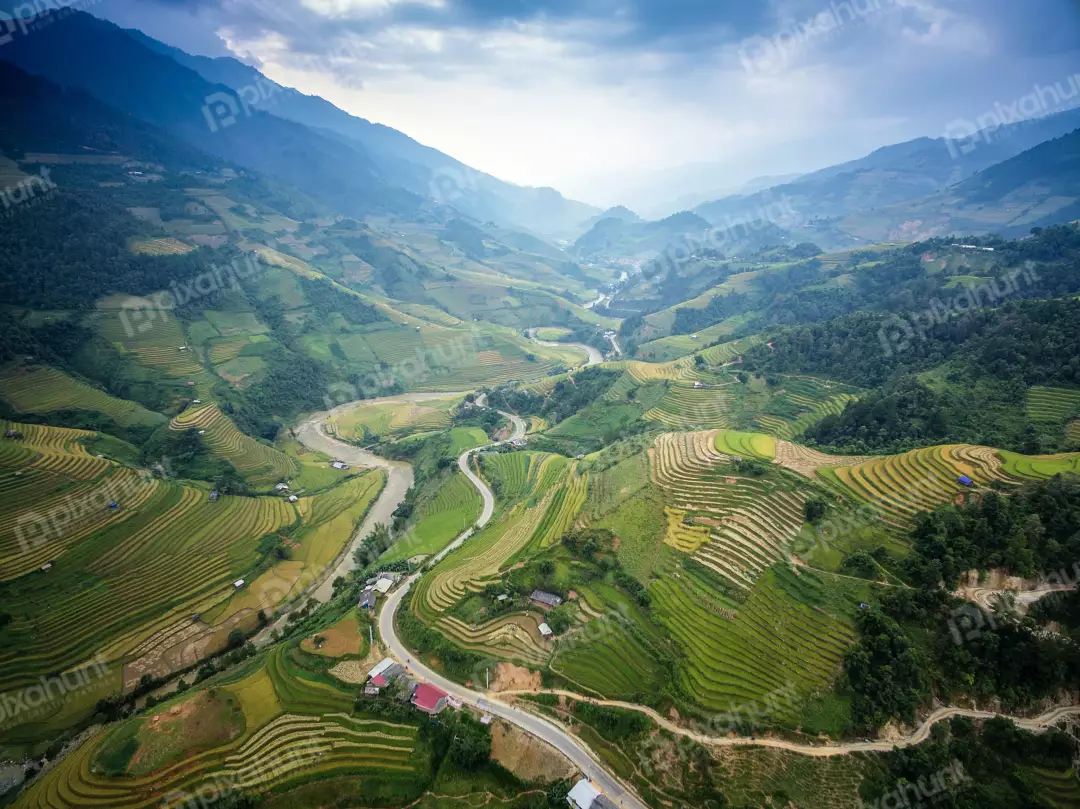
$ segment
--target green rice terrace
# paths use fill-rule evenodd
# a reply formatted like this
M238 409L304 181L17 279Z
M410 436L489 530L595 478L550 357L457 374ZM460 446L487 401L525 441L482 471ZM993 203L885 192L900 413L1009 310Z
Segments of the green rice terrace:
M354 527L382 486L381 472L367 473L319 495L299 498L218 496L205 487L160 478L89 453L85 446L97 436L86 431L4 422L0 426L10 436L0 443L0 479L6 495L0 517L0 589L7 619L3 628L1 693L16 690L51 672L63 671L97 658L109 663L110 676L80 704L70 701L48 708L59 715L8 730L11 739L36 736L55 719L59 726L88 710L102 693L131 687L145 674L163 676L223 646L232 628L254 629L260 609L271 612L304 583L316 579L342 550ZM270 553L275 546L288 549L281 554Z

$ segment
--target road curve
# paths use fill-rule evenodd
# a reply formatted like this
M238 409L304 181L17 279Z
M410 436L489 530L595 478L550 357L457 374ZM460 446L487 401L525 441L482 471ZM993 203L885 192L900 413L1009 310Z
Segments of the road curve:
M433 684L465 703L510 722L555 747L600 787L609 798L624 809L649 809L646 805L606 770L592 754L575 737L551 722L513 706L487 699L481 694L447 680L418 661L411 661L411 653L396 635L394 616L403 596L423 571L415 574L395 590L383 604L379 619L380 633L391 655L403 662L414 677ZM376 524L387 521L412 482L412 466L381 458L361 449L349 445L327 434L323 428L326 419L338 412L363 404L423 401L418 396L441 398L452 394L420 394L349 403L327 412L314 414L297 427L295 433L298 439L307 446L354 464L384 469L399 482L393 492L390 481L353 539L354 545L363 539ZM484 498L482 512L475 525L466 531L431 561L436 563L465 542L475 531L488 523L494 514L494 495L486 483L470 468L469 461L474 453L522 438L527 430L524 420L510 413L498 411L514 425L510 436L502 441L465 451L458 457L458 465ZM355 567L351 548L345 559L313 596L321 601L328 600L332 592L332 580ZM407 482L406 487L397 494L396 489Z
M576 367L587 367L602 363L604 360L600 351L593 347L582 343L569 343L542 341L536 337L536 333L537 329L533 328L528 330L529 338L534 342L542 346L554 348L577 348L583 350L587 355L587 359L582 365Z
M577 738L547 719L508 704L492 699L449 680L411 658L412 653L398 638L394 625L394 617L404 595L421 574L413 575L387 598L379 616L379 631L391 655L403 662L412 676L434 685L464 703L505 720L548 743L569 759L591 780L599 786L607 798L624 809L649 809L646 805L620 781L609 773Z
M1080 707L1072 706L1058 707L1038 716L1029 718L956 707L942 707L931 713L916 730L907 736L893 740L881 741L805 744L769 737L734 737L701 734L676 724L647 706L615 700L598 699L559 689L502 691L499 696L522 696L532 694L554 694L598 705L616 707L645 714L665 730L703 745L715 747L754 746L782 749L811 757L828 757L863 752L887 752L896 747L902 748L920 744L926 740L935 724L956 717L965 717L975 719L1006 718L1026 730L1035 732L1048 728L1068 716L1080 716Z

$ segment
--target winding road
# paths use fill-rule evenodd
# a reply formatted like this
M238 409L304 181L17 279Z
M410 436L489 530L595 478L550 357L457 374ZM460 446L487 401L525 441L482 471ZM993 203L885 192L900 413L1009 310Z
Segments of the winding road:
M568 343L545 341L541 340L536 337L536 333L537 329L528 329L529 338L534 342L542 346L554 348L576 348L585 351L587 355L587 360L579 367L587 367L604 362L603 356L600 351L593 347L582 343Z
M403 582L385 601L379 616L379 632L389 651L416 679L431 683L463 703L510 722L547 743L567 757L617 805L626 809L648 809L632 790L608 770L574 735L546 718L452 682L415 659L396 633L395 614L405 594L424 572L423 568ZM387 484L354 537L348 551L331 574L326 576L311 597L325 602L333 595L332 580L355 569L353 551L378 524L390 524L393 512L413 484L413 471L409 464L389 460L343 442L328 434L324 428L327 418L354 406L390 403L414 403L464 394L420 393L355 402L313 415L296 427L295 434L304 445L358 466L384 469L388 475ZM572 692L546 691L603 705L611 705L647 714L665 730L709 746L756 746L777 748L813 757L823 757L881 751L918 744L927 739L934 724L958 716L985 720L1001 714L954 707L938 708L909 736L883 741L808 744L767 737L757 738L704 735L680 726L647 707L625 702L592 699ZM524 437L527 424L514 414L498 411L514 425L511 435L503 440L462 452L458 459L459 468L482 495L482 511L475 524L429 561L432 565L463 545L475 532L488 524L494 513L494 495L489 486L469 465L474 454ZM1080 716L1080 707L1060 707L1034 718L1007 717L1026 730L1042 730L1069 716ZM594 364L594 349L582 345L590 354L586 365ZM531 692L505 692L510 697ZM485 407L483 396L477 402Z
M946 707L936 709L909 735L882 741L799 743L772 737L723 736L702 734L675 723L647 706L615 700L598 699L559 689L542 689L531 691L500 691L500 696L523 696L539 694L554 694L597 705L616 707L644 714L665 730L706 746L719 747L759 746L786 750L811 757L829 757L864 752L887 752L896 747L902 748L920 744L926 740L935 724L956 717L965 717L975 719L1006 718L1028 731L1037 732L1054 725L1069 716L1080 716L1080 707L1072 706L1057 707L1035 717L1026 718L973 709Z
M413 677L435 685L463 703L506 720L548 743L564 755L601 788L611 801L627 809L648 809L632 791L616 778L572 735L552 722L514 706L493 700L449 680L410 657L412 653L397 636L394 618L403 596L423 573L422 569L405 581L384 601L379 618L379 632L391 655L404 664ZM313 414L296 428L295 435L303 445L354 465L382 469L388 472L387 484L352 540L351 546L337 567L310 596L325 603L332 595L332 580L354 569L353 551L378 524L388 524L394 511L414 481L411 465L385 459L341 441L325 432L325 421L352 406L397 403L406 404L447 397L452 393L404 395L356 402L339 406L330 411ZM475 532L489 523L494 513L494 495L490 488L470 467L472 454L522 438L527 430L525 422L514 414L498 411L514 425L510 436L503 440L465 451L458 457L458 466L482 495L482 511L476 523L430 561L433 565L466 542Z

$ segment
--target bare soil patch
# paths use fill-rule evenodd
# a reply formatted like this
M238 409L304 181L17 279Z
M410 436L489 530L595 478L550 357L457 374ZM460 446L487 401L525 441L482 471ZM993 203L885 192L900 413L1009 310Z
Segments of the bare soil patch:
M490 690L497 693L505 691L531 691L540 689L542 685L542 677L540 672L505 662L501 662L496 665L494 678L491 684Z
M492 759L525 781L540 781L546 783L572 777L578 769L566 758L554 748L516 727L497 720L492 726Z

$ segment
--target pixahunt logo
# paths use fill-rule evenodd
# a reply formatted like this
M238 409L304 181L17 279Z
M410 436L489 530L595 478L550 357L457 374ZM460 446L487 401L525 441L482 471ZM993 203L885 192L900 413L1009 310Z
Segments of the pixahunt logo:
M0 216L12 216L16 211L45 200L59 187L50 179L50 168L43 166L37 175L30 175L15 185L0 189L0 202L2 206Z
M110 672L105 660L99 654L93 661L80 668L51 677L41 676L40 681L19 691L6 693L0 696L0 727L6 727L31 721L40 715L53 710L72 693L88 687L93 683L105 678Z

